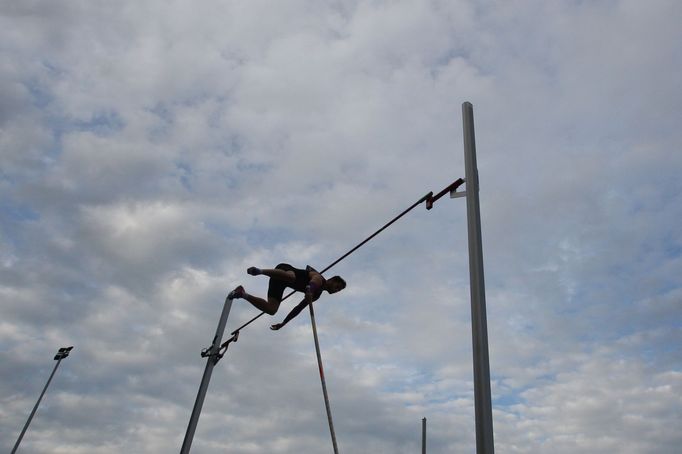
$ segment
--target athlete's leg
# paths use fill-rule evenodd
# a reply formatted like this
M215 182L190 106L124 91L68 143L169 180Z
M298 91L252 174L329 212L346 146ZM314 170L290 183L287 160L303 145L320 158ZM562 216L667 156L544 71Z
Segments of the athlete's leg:
M243 293L243 298L245 299L258 309L270 315L274 315L277 311L281 302L279 299L269 296L266 300L262 298L251 295L247 293Z
M262 274L270 277L267 299L261 298L247 293L242 286L237 287L231 294L234 298L241 298L245 299L258 309L273 316L277 311L281 302L284 290L287 285L296 282L296 275L291 265L281 263L273 269L259 269L255 267L251 267L247 270L247 274L256 275Z
M286 284L293 284L296 280L296 275L292 266L288 264L284 263L280 263L273 269L262 269L255 267L250 267L247 269L247 273L254 276L261 275L265 275L271 278Z
M271 315L274 315L277 311L281 302L281 296L275 295L268 295L267 300L250 294L245 291L244 287L240 285L227 296L232 299L239 298L245 299L258 309Z
M271 278L290 284L295 282L296 278L294 271L275 268L276 269L262 269L261 274L265 275Z

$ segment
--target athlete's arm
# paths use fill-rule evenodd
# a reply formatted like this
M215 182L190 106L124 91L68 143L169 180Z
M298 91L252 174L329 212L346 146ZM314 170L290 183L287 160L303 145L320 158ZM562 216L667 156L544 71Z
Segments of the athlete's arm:
M307 293L305 298L296 306L292 309L282 322L282 323L272 325L271 328L273 330L278 330L285 326L288 322L294 318L299 315L302 310L311 303L319 298L319 295L315 297L308 293Z
M309 284L309 289L310 293L312 293L314 300L318 299L322 291L322 289L326 281L322 275L313 268L307 265L306 270L308 272ZM305 290L308 292L308 289Z

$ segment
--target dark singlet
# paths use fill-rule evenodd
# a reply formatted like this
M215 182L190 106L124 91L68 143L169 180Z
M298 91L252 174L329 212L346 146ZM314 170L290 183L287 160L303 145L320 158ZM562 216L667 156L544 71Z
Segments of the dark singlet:
M285 289L288 287L299 292L305 292L306 286L310 283L309 272L312 271L317 271L308 265L305 270L296 268L287 263L281 263L274 268L286 271L293 271L295 275L295 282L291 283L288 283L271 278L269 283L268 292L268 297L274 297L281 300Z

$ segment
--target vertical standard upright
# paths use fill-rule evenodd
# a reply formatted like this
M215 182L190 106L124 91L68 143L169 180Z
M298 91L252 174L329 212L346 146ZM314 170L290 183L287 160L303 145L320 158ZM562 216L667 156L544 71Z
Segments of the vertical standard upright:
M54 358L57 362L47 382L40 395L38 400L34 406L31 413L16 442L10 454L15 454L32 420L43 397L62 360L69 356L69 352L73 349L73 346L70 347L64 347L60 348Z
M426 419L425 416L422 420L422 454L426 454Z
M203 404L214 366L220 359L220 351L222 338L232 303L232 299L229 295L225 301L214 339L211 346L202 353L202 356L208 356L207 361L198 393L195 402L181 450L181 454L188 454L191 446Z
M462 104L466 190L470 283L472 327L476 434L477 454L494 454L492 410L486 310L479 196L479 185L476 155L473 110L472 103L466 102Z

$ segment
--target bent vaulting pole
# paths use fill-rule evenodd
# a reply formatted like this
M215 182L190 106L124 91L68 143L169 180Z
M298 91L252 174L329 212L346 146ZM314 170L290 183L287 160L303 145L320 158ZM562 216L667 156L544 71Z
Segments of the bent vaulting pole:
M473 107L471 103L467 102L462 104L465 166L466 192L471 301L475 408L476 438L477 454L494 454L494 449L492 409L486 311L485 291L482 246L479 195L479 185L477 165L474 128Z
M316 328L315 317L312 302L309 305L312 329L313 333L319 370L323 392L324 399L332 441L334 454L338 454L338 448L333 423L329 399L326 384L320 350L318 337Z
M232 299L228 296L225 301L214 339L205 356L207 356L207 362L193 409L181 450L181 454L188 454L191 446L205 397L212 373L213 368L220 358L219 354L222 338L232 303Z

